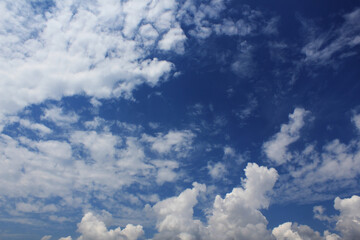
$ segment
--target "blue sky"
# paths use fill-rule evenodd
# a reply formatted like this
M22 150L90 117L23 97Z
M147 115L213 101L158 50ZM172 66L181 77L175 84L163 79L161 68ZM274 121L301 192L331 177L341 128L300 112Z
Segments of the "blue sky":
M278 240L319 239L360 239L360 68L360 4L355 1L298 1L172 0L14 1L2 0L0 6L0 240L24 239L37 240L183 239L274 239Z

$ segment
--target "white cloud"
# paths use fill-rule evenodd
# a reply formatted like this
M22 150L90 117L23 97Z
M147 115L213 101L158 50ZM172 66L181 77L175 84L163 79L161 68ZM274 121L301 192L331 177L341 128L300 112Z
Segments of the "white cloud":
M225 175L227 172L226 166L223 163L219 162L213 165L208 164L207 169L208 167L209 175L214 179L222 179Z
M337 138L324 146L321 151L316 151L313 147L308 152L304 150L301 154L294 154L294 160L287 166L289 170L289 174L283 176L280 180L281 184L279 186L278 192L282 197L283 200L292 200L301 199L300 196L307 196L305 200L322 200L331 198L338 191L348 187L352 187L357 185L357 181L356 178L360 172L360 167L358 163L360 158L360 147L359 140L352 140L347 144L341 143ZM298 167L293 167L294 165L298 165Z
M220 196L216 197L211 215L209 219L209 226L212 239L271 239L270 234L266 228L267 223L266 219L259 210L268 207L270 199L268 194L272 189L277 179L278 175L275 169L268 169L265 167L260 167L254 163L249 163L245 169L246 179L243 180L243 188L234 188L232 192L227 194L223 200Z
M159 48L162 50L173 50L178 53L181 54L183 54L185 50L184 45L184 41L187 39L183 31L180 27L170 29L166 34L164 34L162 38L159 42Z
M42 124L36 123L34 123L26 119L20 119L19 123L20 123L21 126L28 128L32 130L34 130L40 133L41 134L49 134L53 131L51 129L46 126Z
M63 237L58 240L71 240L73 239L69 236L67 237Z
M166 32L179 24L175 17L177 5L176 1L140 1L136 0L126 1L94 1L90 3L74 0L72 1L55 1L53 6L49 9L35 10L29 2L22 2L6 1L1 3L0 8L1 15L0 24L0 42L2 46L0 53L0 74L2 79L0 89L1 115L12 114L31 104L39 103L47 99L59 99L64 96L84 93L97 98L105 98L122 96L130 99L133 89L142 84L156 85L174 68L171 62L147 57L149 51L156 46L155 31ZM150 25L155 27L154 31L150 30Z
M79 240L136 240L144 234L143 228L139 225L135 226L129 223L122 231L120 227L113 229L108 230L104 222L100 221L93 213L89 212L84 215L81 221L78 225L77 231L82 235L76 239ZM58 240L71 240L72 238L70 236L66 238L61 238Z
M320 65L324 65L333 64L335 59L353 55L348 53L350 52L351 54L352 48L360 44L359 38L360 34L360 29L359 24L357 24L360 20L360 10L359 8L343 16L344 20L343 24L339 27L334 30L326 32L321 33L315 28L313 24L306 20L300 19L302 23L309 39L308 43L302 48L302 52L306 55L305 62L312 64ZM340 52L342 53L339 57L335 55Z
M192 148L191 146L193 139L195 136L195 134L188 130L178 131L171 130L165 135L160 133L155 137L150 136L146 134L143 135L142 140L151 144L152 151L153 150L161 154L166 154L172 151L178 152L179 155L185 156L188 151Z
M143 25L139 28L139 32L143 42L145 46L150 46L154 44L159 35L159 34L155 28L150 24L145 24L147 25Z
M175 172L173 171L178 168L179 168L179 163L175 161L157 160L150 162L153 164L157 167L157 173L156 180L157 184L161 185L165 182L173 182L178 179L178 174Z
M309 112L301 108L296 108L292 114L289 114L289 124L282 124L280 131L276 134L268 141L263 144L263 150L268 158L278 164L284 164L292 158L291 154L287 149L290 144L298 140L300 136L300 129L305 125L304 118Z
M325 208L321 206L314 206L313 208L314 218L322 221L329 221L329 222L333 221L333 217L326 216L324 213L325 212Z
M62 127L75 123L79 120L79 116L75 113L74 112L64 113L62 108L54 106L53 107L45 109L44 113L41 117L41 119L45 119L46 120L51 121L57 125Z
M106 209L112 211L122 205L122 203L116 203L119 199L123 202L128 201L137 206L158 200L155 195L148 198L119 194L126 192L125 187L130 186L134 183L141 188L145 186L154 188L167 182L176 182L184 171L180 169L180 164L177 160L178 156L182 158L189 151L194 135L189 131L172 131L158 134L157 137L150 137L153 141L148 142L144 140L141 126L120 124L123 130L120 135L115 135L107 130L116 123L99 118L93 123L84 124L80 118L78 126L70 125L61 127L67 131L54 132L48 139L30 139L23 136L10 136L0 133L0 160L2 164L0 171L0 195L8 200L6 210L10 215L21 216L28 214L38 215L42 213L46 219L57 222L69 221L68 211L84 208L91 210L90 198L105 202ZM165 150L154 156L153 151L157 152L158 147L162 142L166 145ZM130 211L137 212L128 208L126 214L131 216ZM19 122L19 118L14 118L15 122ZM134 134L134 127L138 132ZM64 210L64 214L57 215Z
M358 115L354 115L352 119L352 121L358 130L360 131L360 114L356 114Z
M342 239L346 240L359 239L360 235L360 197L355 195L350 198L341 199L337 197L334 202L334 208L340 211L340 215L331 217L324 215L324 209L319 206L314 207L315 217L318 219L324 221L336 221L336 230L339 230L340 236L334 233L331 233L327 230L325 230L323 236L322 236L317 232L312 229L308 226L289 222L284 223L273 229L272 234L279 240L338 240Z
M219 196L217 196L214 202L213 208L209 210L210 215L208 219L208 225L206 226L199 220L194 219L193 214L193 209L197 202L197 197L201 191L205 191L205 186L195 183L193 189L187 189L178 196L166 199L156 204L153 208L156 214L157 220L157 228L159 232L154 239L256 239L271 239L271 234L266 227L267 223L266 219L259 210L269 207L269 193L272 189L278 176L276 170L258 166L256 163L249 163L245 170L246 179L243 179L243 188L234 188L232 192L227 194L224 199Z
M339 230L344 240L345 239L360 239L360 197L355 195L350 198L344 199L337 197L334 202L334 208L340 211L340 215L336 224L336 229Z
M323 240L324 238L320 236L319 232L317 232L313 230L309 227L305 225L299 225L295 223L287 222L286 222L273 229L272 233L276 238L276 240Z
M155 211L157 221L156 226L159 232L154 238L157 239L196 239L196 236L201 237L200 232L202 228L202 223L198 220L193 220L193 208L197 203L197 197L200 192L204 192L206 189L205 185L194 183L192 189L187 189L180 194L179 196L166 199L157 203L157 204L153 206L154 213Z
M102 133L98 134L97 132L93 131L76 131L71 134L70 139L71 143L83 145L87 149L88 149L93 160L97 162L104 162L113 160L115 157L115 151L116 153L115 146L116 144L121 143L121 139L119 137L115 136L110 133Z
M43 240L47 240L51 239L52 236L51 235L48 235L44 236L40 239Z

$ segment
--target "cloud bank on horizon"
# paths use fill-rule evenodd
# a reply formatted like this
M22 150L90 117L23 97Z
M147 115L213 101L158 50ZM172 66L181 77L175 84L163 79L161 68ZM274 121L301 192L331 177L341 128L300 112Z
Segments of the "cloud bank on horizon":
M197 0L109 0L105 1L57 0L3 0L0 7L0 239L82 240L133 239L260 239L293 240L303 239L348 240L360 238L360 92L358 63L360 55L360 4L339 2L328 7L326 0L314 6L307 2L290 5L269 5L267 1Z

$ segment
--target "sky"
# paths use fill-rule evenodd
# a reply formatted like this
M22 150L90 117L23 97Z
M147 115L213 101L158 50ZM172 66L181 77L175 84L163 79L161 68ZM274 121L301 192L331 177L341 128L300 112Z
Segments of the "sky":
M0 240L151 240L255 240L259 239L284 240L360 240L360 5L359 1L309 0L111 0L0 0Z

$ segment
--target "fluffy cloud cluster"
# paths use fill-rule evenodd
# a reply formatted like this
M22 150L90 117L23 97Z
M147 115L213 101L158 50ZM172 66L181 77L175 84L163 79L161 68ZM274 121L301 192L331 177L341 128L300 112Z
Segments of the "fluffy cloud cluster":
M98 199L110 201L114 201L114 195L121 192L123 188L132 184L159 186L167 182L175 182L178 178L181 164L177 159L191 150L191 144L194 134L189 130L172 130L154 135L146 135L147 142L143 139L145 135L140 132L139 136L132 135L130 131L140 131L138 127L123 123L111 123L99 118L85 122L81 121L77 114L70 112L64 112L61 108L51 107L45 110L41 118L43 123L35 123L29 120L14 117L9 124L13 127L20 126L18 130L30 133L36 137L32 138L26 137L21 134L15 135L0 134L0 160L3 166L0 170L0 195L8 200L6 204L10 215L21 215L33 213L43 213L52 220L61 222L69 220L63 216L56 216L56 212L70 208L81 208L86 207L90 199ZM134 204L153 201L142 196L132 195L130 200ZM115 127L123 134L117 135L109 131L110 127ZM61 128L60 133L46 126L52 124L56 128ZM126 198L122 194L119 198ZM162 147L160 151L156 146ZM110 204L109 208L115 207ZM9 204L10 199L13 205Z
M357 134L355 138L349 141L349 143L344 143L337 139L330 141L319 150L314 143L307 144L303 150L288 150L285 146L299 138L299 130L304 124L303 117L299 117L296 125L294 120L287 125L282 125L281 131L275 135L273 139L264 144L264 149L268 157L279 162L285 161L285 155L292 160L283 166L287 169L288 173L283 175L280 179L280 183L277 192L283 200L298 200L302 196L306 195L308 200L313 200L328 199L336 194L339 190L357 185L357 178L360 173L360 167L358 163L360 160L360 140ZM357 115L353 115L352 121L357 129ZM293 126L295 134L293 135L285 133ZM302 110L303 115L308 111ZM332 182L337 184L331 184Z
M253 239L271 239L271 233L266 229L267 223L266 218L261 214L260 209L268 208L270 199L268 195L272 189L278 176L275 169L269 169L265 167L260 167L254 163L249 163L245 169L245 173L246 177L243 181L242 187L238 188L234 188L232 192L227 194L224 198L216 196L212 209L209 212L208 223L207 225L198 220L193 218L193 208L197 202L196 199L200 192L205 191L205 185L194 184L194 189L188 189L183 192L177 197L170 198L157 203L153 208L157 217L157 228L159 232L154 239Z
M152 51L157 49L167 51L184 52L184 42L186 38L176 17L178 4L175 0L163 0L97 1L86 2L77 0L61 1L47 1L46 3L22 1L6 1L0 2L0 42L2 47L0 51L0 72L1 82L0 89L1 114L12 114L30 104L39 103L49 98L54 99L59 99L63 96L86 93L97 98L103 98L123 96L130 98L133 90L140 84L156 85L169 74L173 67L173 63L148 56Z
M213 239L265 239L288 240L351 240L360 238L360 196L355 196L345 199L335 198L334 208L340 211L339 215L334 217L339 235L326 230L323 235L308 226L290 222L283 223L271 231L267 229L267 220L260 210L268 207L270 202L270 193L278 177L276 170L272 168L261 167L254 163L249 163L245 169L246 178L243 180L242 187L234 189L224 197L216 196L213 206L208 211L208 220L206 224L199 219L194 218L194 208L198 201L198 197L207 190L204 184L193 183L193 188L186 189L176 197L171 197L156 203L151 209L152 215L156 220L156 227L158 231L152 239L180 239L184 240ZM78 240L123 239L137 239L144 234L142 226L127 225L123 230L119 228L108 230L104 222L91 213L87 213L78 225L78 232L82 233Z
M177 196L160 201L154 205L151 209L156 220L156 228L158 232L153 239L175 239L190 240L205 239L272 239L271 233L267 228L267 221L260 211L268 207L270 200L270 193L278 177L276 170L272 168L261 167L254 163L249 163L245 169L245 178L242 183L242 187L234 188L232 192L227 194L224 198L216 196L212 209L209 210L208 223L206 224L198 219L194 218L194 208L198 201L197 199L200 194L206 191L206 186L202 184L193 183L193 188L185 190ZM103 222L99 220L91 213L87 213L78 225L78 231L82 234L79 240L122 239L136 239L143 234L141 226L128 225L125 229L108 230Z
M81 221L78 225L77 231L81 234L76 240L136 240L144 234L143 227L139 225L135 226L129 223L123 230L119 227L112 229L108 230L104 222L100 220L97 216L90 212L89 212L84 215ZM48 240L52 238L50 234L42 238L41 240ZM67 237L63 237L58 240L72 240L72 236Z
M336 221L336 225L335 229L339 232L339 235L334 233L330 233L328 230L324 231L323 237L320 233L315 231L308 226L289 222L283 224L273 229L272 233L276 238L278 240L336 240L344 239L345 240L354 240L360 238L360 197L355 195L350 198L340 199L342 198L337 197L334 202L334 208L340 212L339 216L334 216L331 218L323 215L321 220L332 221ZM320 212L323 214L323 211Z
M245 181L244 188L236 188L223 199L219 195L216 198L208 220L208 225L203 224L200 220L194 219L193 214L193 209L197 202L197 198L201 192L206 191L206 187L202 184L194 183L192 189L187 189L178 196L169 198L159 202L152 208L155 213L157 223L156 225L158 232L153 239L175 239L188 240L211 239L257 239L290 240L354 240L360 238L360 196L355 196L345 199L335 198L334 208L340 211L340 215L336 217L336 229L339 231L340 235L325 230L323 235L306 225L301 225L296 223L288 222L281 224L270 232L266 227L267 223L266 219L258 209L268 207L268 198L263 198L264 190L272 185L276 181L277 175L275 170L257 166L253 164L248 166L245 170L248 178ZM113 239L134 240L138 239L144 234L142 226L129 224L122 230L119 227L112 230L108 230L104 222L90 212L85 214L78 226L78 232L82 234L77 240L109 240ZM253 180L251 174L257 174L262 180L255 179L256 183L248 183ZM50 235L42 237L42 240L52 239ZM271 180L265 187L261 186L266 180ZM64 238L58 240L71 240L71 236ZM248 190L256 193L246 193ZM258 200L253 203L253 199Z
M335 199L334 208L340 211L340 214L337 221L336 225L336 229L340 231L344 239L360 239L360 197L355 195L350 198L346 199L341 199L338 197Z
M288 146L292 143L298 140L300 136L300 129L305 125L304 118L309 112L301 108L296 108L292 114L289 114L289 120L290 120L288 124L282 124L280 131L276 134L268 141L263 144L263 149L266 155L269 159L273 161L277 164L283 164L290 160L292 157L291 153L287 151Z

